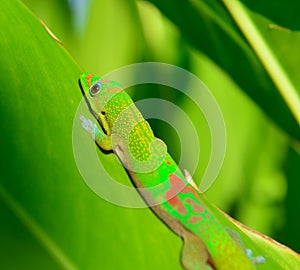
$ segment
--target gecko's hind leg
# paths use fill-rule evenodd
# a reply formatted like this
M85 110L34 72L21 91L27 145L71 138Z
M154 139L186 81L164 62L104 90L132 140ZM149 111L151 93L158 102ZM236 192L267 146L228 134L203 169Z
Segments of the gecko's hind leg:
M181 257L182 264L186 270L212 270L217 269L213 266L213 262L211 257L205 245L201 240L201 239L197 237L192 234L185 234L183 237L183 245Z

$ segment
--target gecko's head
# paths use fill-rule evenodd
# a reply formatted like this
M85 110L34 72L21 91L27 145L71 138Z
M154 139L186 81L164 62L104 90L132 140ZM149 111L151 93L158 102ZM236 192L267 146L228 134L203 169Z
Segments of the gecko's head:
M82 91L90 110L94 115L97 119L99 113L103 110L104 106L112 99L114 95L123 90L121 86L118 82L108 80L104 80L100 77L86 72L80 76L79 83Z
M96 83L96 82L101 80L101 77L95 75L87 72L81 74L79 81L82 91L83 89L84 94L89 90L92 85Z

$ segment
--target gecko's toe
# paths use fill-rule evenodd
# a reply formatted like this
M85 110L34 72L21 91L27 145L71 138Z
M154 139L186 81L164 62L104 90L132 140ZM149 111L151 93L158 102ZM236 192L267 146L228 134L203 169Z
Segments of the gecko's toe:
M261 264L265 263L266 260L265 259L263 256L258 256L254 257L253 255L253 251L250 249L246 249L246 254L249 259L255 264Z
M94 141L95 139L95 134L98 129L96 125L96 124L93 123L90 119L86 119L84 116L80 116L81 124L81 125L85 131L87 131Z

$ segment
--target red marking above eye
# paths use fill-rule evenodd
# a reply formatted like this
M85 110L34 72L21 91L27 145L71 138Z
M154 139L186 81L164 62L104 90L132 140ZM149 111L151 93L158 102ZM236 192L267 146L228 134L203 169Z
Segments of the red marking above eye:
M93 76L95 75L93 74L88 74L86 77L86 81L88 85L90 85L90 81Z

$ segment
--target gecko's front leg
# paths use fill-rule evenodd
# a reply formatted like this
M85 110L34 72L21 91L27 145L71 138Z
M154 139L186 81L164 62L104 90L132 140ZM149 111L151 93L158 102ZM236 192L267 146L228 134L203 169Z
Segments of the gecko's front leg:
M90 119L86 119L84 116L80 116L81 124L81 125L87 132L100 148L106 151L108 151L112 150L112 143L111 136L106 135L103 131L98 128L96 124L91 121Z

